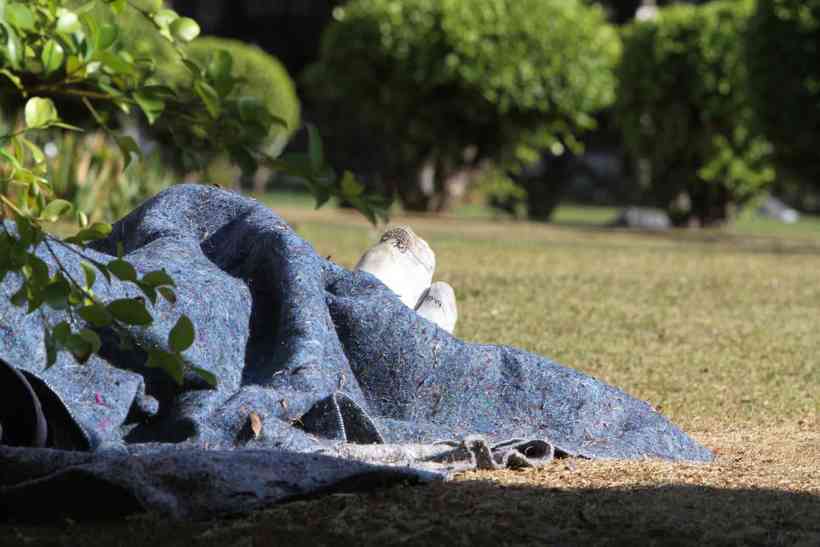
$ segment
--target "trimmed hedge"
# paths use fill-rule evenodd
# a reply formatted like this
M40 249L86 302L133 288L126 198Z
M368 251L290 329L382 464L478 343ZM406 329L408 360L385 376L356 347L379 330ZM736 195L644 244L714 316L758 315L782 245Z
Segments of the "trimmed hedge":
M656 20L632 23L623 30L624 50L619 72L617 115L627 149L638 164L639 178L653 204L668 210L676 222L710 224L725 221L731 214L732 205L750 199L772 182L775 173L770 162L771 146L755 128L755 118L751 103L743 38L754 3L750 0L719 0L702 6L676 5L661 8Z
M820 0L760 0L750 22L747 37L748 60L754 105L767 136L775 143L775 152L780 164L792 172L813 182L820 189L820 85Z
M237 40L210 36L198 38L186 46L186 52L191 58L207 66L212 54L219 50L227 50L233 58L233 75L243 80L237 87L236 93L240 95L249 95L264 98L270 111L275 113L287 123L287 129L274 125L271 129L267 146L271 153L278 152L287 142L290 136L300 127L300 105L293 82L284 66L274 57L258 47Z
M580 0L353 0L335 11L337 18L323 36L320 61L307 70L306 83L313 96L328 109L345 112L345 118L366 129L375 142L389 143L387 156L405 207L434 209L433 200L413 199L424 193L416 175L425 165L434 174L436 192L446 192L446 180L460 170L476 166L484 159L501 159L545 148L576 145L576 135L594 126L593 114L614 101L614 68L621 47L615 29L606 23L603 11Z

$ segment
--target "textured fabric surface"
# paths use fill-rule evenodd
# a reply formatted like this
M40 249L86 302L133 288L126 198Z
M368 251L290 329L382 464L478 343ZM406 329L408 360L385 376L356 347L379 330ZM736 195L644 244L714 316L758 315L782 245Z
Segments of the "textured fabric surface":
M160 301L152 310L156 321L149 327L133 327L132 334L142 345L165 347L168 333L182 313L189 315L198 330L195 343L184 355L188 363L214 373L220 380L215 390L191 373L179 387L161 372L145 368L145 354L139 350L123 351L111 333L102 332L103 351L82 366L65 353L47 370L42 321L54 324L65 317L53 310L30 314L8 303L20 280L10 273L0 284L0 359L28 379L49 426L47 447L133 455L139 446L155 448L153 463L178 450L218 449L206 458L210 465L233 458L265 459L237 448L269 450L271 467L281 454L339 453L344 443L434 446L439 440L458 444L479 434L498 456L507 440L548 445L561 453L594 458L658 458L709 462L713 455L646 404L611 386L540 356L509 347L465 343L418 315L373 276L363 271L351 272L323 258L272 211L253 200L207 185L179 185L164 191L115 224L111 236L83 252L104 263L110 260L121 242L129 260L141 274L163 268L177 281L177 304ZM82 278L79 253L69 246L53 245L37 254L53 268L57 259L77 278ZM134 286L99 276L93 290L104 299L139 296ZM26 456L26 447L2 452L4 461ZM105 474L106 466L89 464L92 473ZM0 406L11 396L1 391L14 382L0 386Z

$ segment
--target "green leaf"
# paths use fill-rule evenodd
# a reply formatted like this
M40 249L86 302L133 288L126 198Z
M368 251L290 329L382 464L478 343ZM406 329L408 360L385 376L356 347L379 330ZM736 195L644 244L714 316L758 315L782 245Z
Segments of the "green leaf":
M110 224L98 222L95 223L79 232L74 236L65 239L66 242L78 244L83 244L87 242L103 239L109 235L112 229Z
M38 97L32 97L26 103L24 111L26 124L28 128L41 128L45 127L59 119L55 105L51 99Z
M147 366L153 368L160 368L170 375L178 385L182 385L183 381L184 365L180 357L174 354L159 350L149 350L148 355Z
M347 198L352 198L360 196L365 190L364 185L358 181L350 171L345 171L341 183L341 189L342 197Z
M321 170L324 164L324 158L322 141L317 128L312 124L307 124L308 135L309 139L309 155L313 171L317 172Z
M76 287L71 287L70 294L69 292L68 302L70 306L77 306L84 302L86 298L85 293L80 289Z
M22 165L20 164L19 160L4 150L0 148L0 156L7 161L16 169L21 169Z
M21 80L20 77L9 70L4 68L5 69L0 69L0 74L7 77L21 92L25 89Z
M195 61L191 59L182 59L183 65L188 69L192 76L197 77L201 77L203 72L199 64Z
M41 60L45 71L47 75L57 71L62 65L65 58L65 54L62 46L54 40L49 40L44 47L41 54Z
M120 14L124 10L127 5L127 0L105 0L110 6L112 10L115 14Z
M112 51L97 51L96 56L102 64L116 75L135 75L136 73L134 65L129 61L120 55Z
M111 279L110 274L106 264L100 262L87 257L87 260L95 267L98 272L102 273L106 280L110 285Z
M315 209L318 209L325 205L330 199L332 197L330 193L326 188L322 187L315 187L310 191L313 193L316 200Z
M152 287L167 286L176 287L175 282L165 270L159 270L150 272L144 276L141 281L145 284Z
M246 148L242 146L234 146L229 149L229 153L231 161L240 167L244 175L252 175L256 172L258 165L256 160L251 152Z
M192 365L191 370L201 378L212 387L217 387L218 383L217 377L212 373L202 368L193 366Z
M175 292L171 288L167 287L158 287L157 292L162 295L165 300L172 304L175 304L177 300Z
M81 25L77 14L61 7L58 11L57 31L66 34L70 34L81 29Z
M10 26L6 24L2 17L0 17L0 28L3 32L0 35L5 34L5 44L0 44L5 46L4 55L13 69L20 69L24 56L24 48L16 31Z
M225 50L217 50L212 55L209 63L207 67L207 76L217 83L230 79L231 77L233 63L233 59L230 53Z
M17 138L19 142L23 144L29 151L35 164L39 164L45 162L45 156L43 152L39 146L27 139L22 136L18 136Z
M240 118L243 122L252 121L258 118L260 114L265 108L262 102L259 98L252 96L241 96L237 102Z
M11 303L17 307L23 307L28 300L28 293L26 285L22 285L19 290L14 293L10 298Z
M92 265L85 261L81 261L80 264L81 268L83 269L85 281L85 285L88 289L92 288L96 280L96 271Z
M195 39L200 33L200 27L194 20L186 17L180 17L171 21L170 28L171 34L179 41L187 43Z
M93 341L88 339L79 333L67 336L63 344L65 348L70 351L78 362L85 363L93 352Z
M161 115L165 108L165 100L149 90L137 90L133 95L134 99L143 111L149 123L153 125L157 118Z
M112 229L111 225L107 223L100 222L96 222L87 228L87 232L88 231L92 233L99 238L107 237L111 233Z
M136 156L137 159L142 160L142 154L141 150L136 142L132 137L123 135L118 135L115 139L124 159L124 165L126 169L129 166L132 160L132 156Z
M105 23L99 27L95 36L95 49L102 51L111 47L117 40L119 33L119 29L116 25Z
M195 336L194 328L190 319L183 314L169 333L168 342L170 348L176 352L181 352L186 350L193 344Z
M78 313L80 317L95 327L101 328L109 326L113 322L113 318L110 312L102 305L95 303L81 308Z
M83 329L79 331L78 336L87 342L91 347L91 353L97 353L101 348L102 344L100 339L97 333L89 329Z
M45 208L40 215L40 218L49 222L56 222L61 217L69 213L74 209L71 203L62 199L54 199Z
M70 286L68 282L59 272L50 283L45 288L43 292L44 303L53 309L58 310L65 309L68 305L68 297L70 293Z
M146 0L146 4L145 9L151 14L155 13L162 9L163 5L163 0Z
M179 18L179 15L175 11L168 9L161 9L154 14L153 19L157 26L161 28L168 28L173 22Z
M151 285L138 281L137 285L146 297L150 300L152 304L156 305L157 299L157 289Z
M73 125L58 121L51 124L51 127L57 127L73 131L82 132L83 130L82 128Z
M145 326L149 325L154 321L146 309L145 304L142 300L134 298L124 298L112 301L107 306L108 310L117 320L130 325Z
M194 88L197 94L202 100L211 117L215 119L218 118L221 112L221 104L219 95L215 89L208 83L198 79L194 84Z
M128 282L137 282L137 272L131 264L124 260L119 259L108 262L107 266L110 272L114 274L120 280Z
M91 348L90 344L77 335L71 335L64 345L67 350L71 352L77 362L84 364L91 356Z
M146 85L141 88L143 92L149 93L153 96L164 99L170 99L175 98L177 94L175 90L171 87L163 85L157 85L154 84L150 85Z
M23 4L17 3L6 5L5 12L6 21L11 25L22 30L35 31L35 21L33 12Z
M20 244L25 248L33 244L37 236L36 231L30 220L24 216L16 215L15 218Z
M66 342L71 333L71 327L66 321L62 321L53 327L52 332L52 336L56 344L61 345L65 345Z
M48 369L56 363L57 355L57 346L52 335L46 327L44 334L44 343L46 351L46 369Z
M75 13L79 14L81 15L91 11L95 8L96 0L89 0L89 1L74 9Z

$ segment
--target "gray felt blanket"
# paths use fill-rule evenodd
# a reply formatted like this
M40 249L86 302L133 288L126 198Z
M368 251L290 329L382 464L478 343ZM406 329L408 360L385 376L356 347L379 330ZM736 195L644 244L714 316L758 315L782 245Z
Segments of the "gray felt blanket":
M160 300L152 310L156 321L149 327L134 327L131 332L143 347L165 347L169 331L182 313L189 315L198 329L194 345L184 353L188 363L217 375L219 385L214 389L190 372L180 387L162 372L145 367L146 355L138 349L123 350L113 334L102 329L103 350L82 366L64 351L47 370L42 324L65 320L64 312L48 309L30 314L8 302L20 282L13 273L0 282L0 445L0 518L25 518L44 499L52 500L54 514L97 515L155 510L186 519L246 511L274 501L398 480L433 480L463 468L536 465L557 455L597 458L656 458L708 462L713 455L645 403L609 385L543 357L514 348L463 342L416 314L378 280L366 272L352 272L320 256L278 216L255 200L204 185L176 185L153 198L114 225L113 234L82 253L107 263L122 243L127 259L142 273L164 268L177 282L177 304ZM58 260L77 278L82 278L78 249L53 245L54 256L41 247L37 254L53 268ZM93 291L104 299L140 296L134 285L98 277ZM93 485L96 495L82 509L60 502L77 482Z

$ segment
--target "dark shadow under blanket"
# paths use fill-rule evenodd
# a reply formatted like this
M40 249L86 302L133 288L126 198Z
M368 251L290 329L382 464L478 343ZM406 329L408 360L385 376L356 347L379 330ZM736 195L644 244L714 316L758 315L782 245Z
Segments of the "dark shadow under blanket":
M206 185L178 185L164 191L115 224L111 235L83 253L101 262L109 262L121 242L127 258L141 274L163 268L177 281L177 304L158 300L151 327L134 327L131 332L143 347L166 347L168 333L181 314L187 314L198 328L195 343L184 355L189 364L214 373L220 382L214 390L191 372L179 387L159 370L146 368L143 351L121 349L114 334L102 330L103 350L82 366L62 351L56 364L47 370L42 322L53 324L68 317L49 308L30 314L8 302L20 283L16 274L8 274L0 285L0 421L5 447L0 447L0 496L6 517L25 516L26 499L86 482L101 485L90 514L104 514L108 498L123 497L122 511L154 508L183 518L254 509L262 504L351 484L350 477L436 478L462 466L529 465L559 453L592 458L656 458L710 462L713 456L648 405L600 381L536 355L509 347L464 343L418 315L370 274L347 270L323 258L272 211L252 199ZM77 249L51 244L52 255L42 244L36 253L54 269L57 259L78 279L83 279ZM140 296L133 284L98 278L93 289L103 300ZM212 484L192 501L190 481ZM295 461L312 472L288 473ZM245 493L225 505L225 491Z

